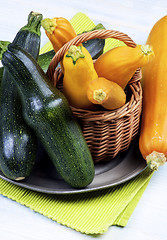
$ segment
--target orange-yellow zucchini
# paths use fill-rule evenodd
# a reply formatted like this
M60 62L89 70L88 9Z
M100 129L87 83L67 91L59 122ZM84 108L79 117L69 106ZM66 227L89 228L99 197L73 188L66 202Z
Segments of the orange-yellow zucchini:
M155 23L149 35L147 40L147 44L150 44L153 48L155 55L155 59L143 68L143 109L142 116L141 129L139 141L139 146L141 153L143 157L147 162L151 169L158 169L159 165L163 165L166 160L167 156L167 62L167 15Z

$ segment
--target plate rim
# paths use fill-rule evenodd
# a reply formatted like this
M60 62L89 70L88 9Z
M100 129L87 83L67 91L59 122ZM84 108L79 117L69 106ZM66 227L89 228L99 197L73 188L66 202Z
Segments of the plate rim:
M61 189L49 190L42 190L39 185L39 187L33 187L23 182L18 182L8 178L0 171L0 178L4 180L17 186L25 188L28 190L34 191L39 193L52 194L59 194L57 195L64 194L71 194L84 193L96 191L109 188L112 187L117 186L124 183L129 181L137 176L144 171L147 167L147 166L143 161L137 168L133 170L133 172L128 173L125 178L122 176L118 181L108 184L90 188L86 188L90 186L88 185L87 187L79 189L75 189L75 188L65 190ZM101 176L103 174L102 172Z

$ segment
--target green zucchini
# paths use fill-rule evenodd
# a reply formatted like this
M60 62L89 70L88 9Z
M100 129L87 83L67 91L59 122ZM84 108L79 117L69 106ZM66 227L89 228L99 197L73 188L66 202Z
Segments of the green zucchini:
M37 148L37 144L36 137L30 127L28 127L23 118L21 104L20 100L15 83L11 81L11 77L4 68L3 80L1 86L1 93L2 91L1 100L0 125L0 142L1 140L0 149L0 168L6 177L16 180L21 180L30 175L35 161ZM10 85L5 85L9 83L10 80Z
M51 50L47 52L39 55L37 61L40 66L44 72L47 72L47 70L51 61L55 54L54 50ZM0 67L0 83L2 78L3 74L3 71L4 67ZM29 45L30 47L30 42ZM0 42L1 44L1 40ZM1 52L0 54L1 56Z
M5 176L11 179L17 180L21 180L30 175L36 158L37 148L37 140L36 136L30 127L26 123L22 115L22 108L20 99L17 87L13 79L13 76L9 74L7 70L4 68L1 86L1 97L0 128L0 168ZM42 15L38 13L31 12L28 17L28 21L27 25L20 30L13 41L13 43L19 45L31 54L34 58L38 58L40 43L40 23L42 19Z
M47 73L47 70L51 61L55 54L54 50L51 50L47 52L39 55L38 59L38 63L45 73L46 71Z
M3 54L2 63L14 78L19 88L21 95L21 99L23 107L23 115L28 125L33 129L62 178L70 185L75 188L81 188L86 186L91 183L94 177L94 165L91 154L88 147L79 125L73 115L70 107L64 95L56 88L52 84L45 73L42 70L35 60L26 52L18 46L9 45L7 51Z
M95 38L96 39L91 39L86 41L82 43L83 45L89 52L92 57L92 59L97 59L103 52L103 51L105 44L105 39L101 39ZM105 29L105 27L100 23L98 24L92 29L88 31L84 31L86 32L89 32L95 30Z
M41 25L41 21L43 17L42 14L36 12L32 12L32 10L28 16L28 21L27 25L26 25L20 29L16 35L12 43L20 46L30 53L35 59L37 58L39 54L40 44L41 39L40 38L41 34L40 29Z

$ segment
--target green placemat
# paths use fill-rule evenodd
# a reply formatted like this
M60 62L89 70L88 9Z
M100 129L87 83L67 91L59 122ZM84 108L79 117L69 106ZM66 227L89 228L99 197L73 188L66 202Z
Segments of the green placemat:
M138 202L147 186L152 175L149 170L146 170L132 180L118 186L102 190L89 192L85 193L66 195L53 195L35 192L12 184L4 180L0 179L0 194L1 194L26 206L37 212L42 214L47 217L61 224L86 234L101 234L107 231L109 227L113 225L124 226L126 225Z
M101 234L107 231L108 227L113 225L124 226L126 225L137 204L146 188L153 173L152 173L147 169L133 179L125 183L118 186L106 189L84 193L67 195L53 195L36 192L12 184L4 180L0 179L0 194L1 194L21 204L26 206L39 213L61 224L86 234ZM78 13L73 18L71 22L78 33L92 28L96 25L83 13ZM114 39L110 39L106 43L105 50L124 43ZM41 52L47 51L51 49L50 43L44 46Z

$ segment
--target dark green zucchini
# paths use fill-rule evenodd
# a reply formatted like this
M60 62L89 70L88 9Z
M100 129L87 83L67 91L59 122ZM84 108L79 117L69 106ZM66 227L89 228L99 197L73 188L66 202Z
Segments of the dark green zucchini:
M84 47L88 50L92 57L92 59L97 59L103 52L103 51L105 44L105 39L101 39L95 38L96 39L92 39L82 43ZM103 25L100 23L98 24L92 29L86 32L89 32L95 30L105 29Z
M20 46L30 53L36 60L39 54L40 44L41 39L40 38L41 34L40 29L41 25L41 21L43 17L42 14L34 12L30 12L30 13L28 17L28 21L27 25L20 29L20 30L16 35L12 43Z
M54 50L50 50L52 51L49 51L45 53L39 55L38 59L38 63L45 73L46 71L47 73L47 70L51 61L55 54Z
M37 61L40 66L43 70L45 72L47 72L48 67L51 61L55 54L54 50L50 50L52 51L49 51L45 53L39 55ZM3 75L3 69L5 68L1 67L0 68L0 83ZM1 44L1 40L0 42ZM1 52L0 54L1 56Z
M30 55L18 46L9 45L7 51L3 54L2 63L14 78L20 91L24 117L27 123L34 131L44 147L57 170L66 182L73 187L78 188L84 187L91 183L94 177L94 164L89 150L79 125L73 115L70 107L66 99L62 93L52 85L46 74L45 74L37 63Z
M0 128L0 168L6 177L16 180L20 180L30 175L36 158L37 146L37 139L34 133L30 127L26 123L22 115L22 108L18 91L17 87L13 79L13 76L9 74L7 70L4 69L1 86L1 95ZM38 13L31 12L28 17L28 21L27 25L20 30L13 41L13 43L19 45L31 54L34 58L38 58L40 43L40 23L42 19L42 15Z
M36 156L37 147L37 143L35 135L25 122L22 115L22 111L20 99L17 91L16 90L15 83L11 80L11 76L7 73L5 68L4 70L4 75L3 79L7 81L2 81L1 88L2 93L1 100L0 125L0 142L1 140L0 149L0 168L4 175L11 179L17 180L21 180L30 175ZM10 80L10 85L5 85L8 84Z

